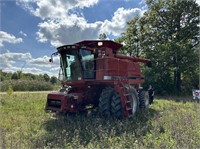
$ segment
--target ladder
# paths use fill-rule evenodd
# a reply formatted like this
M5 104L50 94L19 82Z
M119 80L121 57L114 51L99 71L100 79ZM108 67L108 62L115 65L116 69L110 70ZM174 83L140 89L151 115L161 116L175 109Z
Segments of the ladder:
M123 114L125 117L129 117L132 116L133 112L132 114L132 108L131 95L133 94L129 93L129 91L130 85L129 85L127 80L123 80L119 79L117 85L116 83L115 87L118 92L120 96L122 106Z

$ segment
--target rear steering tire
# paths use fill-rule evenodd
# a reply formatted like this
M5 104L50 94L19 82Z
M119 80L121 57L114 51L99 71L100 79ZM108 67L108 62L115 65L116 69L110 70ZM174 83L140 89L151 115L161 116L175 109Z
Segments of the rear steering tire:
M131 93L131 97L132 107L132 116L135 116L138 111L139 107L139 102L137 93L135 89L134 88L130 88L129 92Z
M149 97L148 92L147 92L143 90L139 92L139 104L140 102L139 107L145 109L143 108L148 108L149 104Z

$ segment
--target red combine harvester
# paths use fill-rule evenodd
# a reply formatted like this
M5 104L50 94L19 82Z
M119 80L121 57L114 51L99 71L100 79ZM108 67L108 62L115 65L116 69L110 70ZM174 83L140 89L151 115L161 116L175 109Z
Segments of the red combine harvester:
M78 42L72 45L65 45L57 48L57 52L52 54L52 56L60 54L60 68L59 77L62 83L62 87L61 91L49 93L47 97L46 110L50 110L55 112L72 113L86 110L92 108L97 108L100 115L106 116L123 117L128 117L132 116L136 113L139 108L145 108L149 106L149 101L148 92L142 90L140 86L144 81L144 76L141 72L139 62L144 63L148 66L151 66L151 61L146 59L139 58L122 55L117 54L117 51L123 46L120 44L112 41L106 40L90 40ZM50 63L53 59L51 56Z

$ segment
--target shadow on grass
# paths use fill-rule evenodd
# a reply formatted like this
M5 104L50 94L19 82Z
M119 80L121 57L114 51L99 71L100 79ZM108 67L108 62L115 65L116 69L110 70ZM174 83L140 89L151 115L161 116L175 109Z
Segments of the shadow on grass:
M172 101L185 103L188 102L193 102L200 103L200 100L198 99L193 99L192 95L190 96L177 96L173 95L175 96L158 96L154 98L158 99L171 100L172 100Z
M148 108L150 109L139 111L135 117L123 119L107 118L100 117L96 114L92 113L88 114L81 114L73 115L57 116L47 121L43 126L47 132L46 136L44 136L45 144L46 146L55 147L65 147L71 144L78 144L71 147L87 147L88 143L95 142L105 142L108 138L112 138L131 137L136 140L142 136L149 132L152 127L151 121L158 113L154 109ZM79 143L82 146L78 146ZM102 146L105 147L107 146Z

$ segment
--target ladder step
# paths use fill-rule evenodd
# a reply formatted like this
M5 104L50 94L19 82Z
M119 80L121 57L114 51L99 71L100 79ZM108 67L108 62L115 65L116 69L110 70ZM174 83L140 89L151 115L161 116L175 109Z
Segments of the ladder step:
M132 102L127 100L126 103L130 103Z
M127 88L123 86L121 87L119 88L121 89L125 89Z
M132 110L133 109L129 107L125 108L128 110Z
M124 94L124 96L129 96L133 94L131 94L127 93L129 94Z

